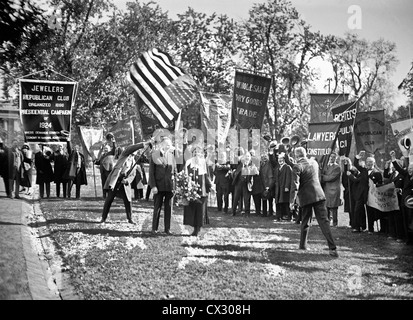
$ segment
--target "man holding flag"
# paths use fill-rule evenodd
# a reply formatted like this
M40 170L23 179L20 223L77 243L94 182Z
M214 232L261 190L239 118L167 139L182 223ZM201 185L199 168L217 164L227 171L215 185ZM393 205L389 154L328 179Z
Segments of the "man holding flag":
M136 170L134 170L136 163L133 163L134 160L132 155L138 150L150 145L151 141L143 142L130 146L124 150L109 175L103 189L107 191L107 197L106 197L103 209L101 223L105 223L112 203L115 197L118 196L122 198L124 202L127 218L129 223L133 224L132 218L131 199L132 199L131 182L135 178Z

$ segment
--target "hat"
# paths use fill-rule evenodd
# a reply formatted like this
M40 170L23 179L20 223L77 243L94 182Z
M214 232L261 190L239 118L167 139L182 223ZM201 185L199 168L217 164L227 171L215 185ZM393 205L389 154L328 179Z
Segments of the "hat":
M407 208L412 209L413 209L413 195L410 195L406 197L404 203Z
M29 145L25 143L24 145L23 143L22 150L25 149L30 150L30 149Z
M279 144L278 143L276 140L275 140L271 141L271 142L269 146L270 148L275 147Z
M264 134L263 139L269 142L272 140L271 136L269 135L265 135Z
M110 132L106 134L106 139L114 138L114 137L113 133Z

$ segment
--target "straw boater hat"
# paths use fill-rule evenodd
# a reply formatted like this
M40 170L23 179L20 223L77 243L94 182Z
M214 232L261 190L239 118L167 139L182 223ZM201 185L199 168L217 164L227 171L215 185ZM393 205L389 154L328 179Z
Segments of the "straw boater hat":
M413 209L413 195L410 195L406 197L404 203L407 208L412 209Z

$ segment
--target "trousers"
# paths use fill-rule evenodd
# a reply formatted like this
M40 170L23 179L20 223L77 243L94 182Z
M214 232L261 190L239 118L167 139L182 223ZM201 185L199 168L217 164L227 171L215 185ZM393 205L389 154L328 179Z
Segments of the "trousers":
M300 248L304 250L307 246L308 233L310 228L309 222L311 222L313 210L314 210L315 216L322 232L327 241L329 249L332 250L337 249L331 232L330 225L330 221L328 220L327 211L325 200L323 200L318 202L304 206L302 208L301 234L300 239Z

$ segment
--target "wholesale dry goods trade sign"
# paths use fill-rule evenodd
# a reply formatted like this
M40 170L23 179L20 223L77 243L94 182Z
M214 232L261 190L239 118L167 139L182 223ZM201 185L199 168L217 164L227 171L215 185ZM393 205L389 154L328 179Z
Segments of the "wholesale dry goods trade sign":
M38 143L43 142L64 142L68 141L70 133L71 114L75 98L77 82L48 81L42 80L20 80L20 115L27 143L28 142Z

